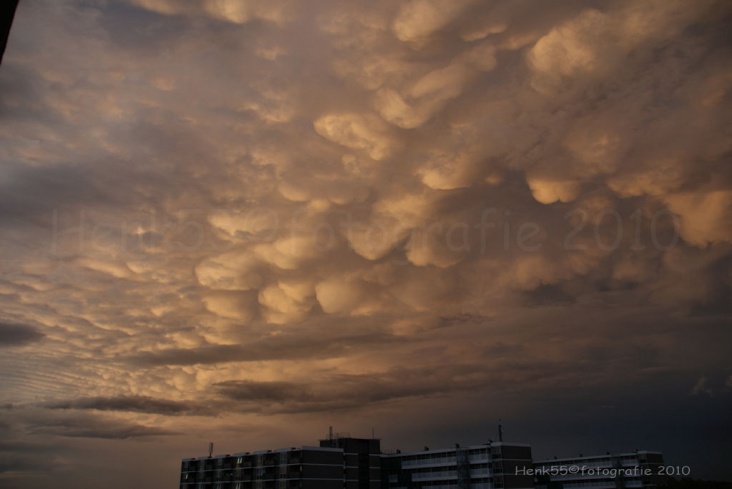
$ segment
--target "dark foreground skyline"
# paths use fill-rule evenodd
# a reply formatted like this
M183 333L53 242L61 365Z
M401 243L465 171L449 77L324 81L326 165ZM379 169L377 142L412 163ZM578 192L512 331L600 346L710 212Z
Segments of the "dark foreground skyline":
M19 3L0 73L0 486L10 488L72 487L174 487L181 458L203 454L210 440L224 453L309 442L331 425L360 436L388 434L383 446L406 449L486 442L503 418L508 441L531 443L537 458L646 449L662 451L668 463L691 466L694 479L731 479L728 444L732 438L732 52L732 6L726 1L561 1L411 0L298 2L294 0L24 0Z

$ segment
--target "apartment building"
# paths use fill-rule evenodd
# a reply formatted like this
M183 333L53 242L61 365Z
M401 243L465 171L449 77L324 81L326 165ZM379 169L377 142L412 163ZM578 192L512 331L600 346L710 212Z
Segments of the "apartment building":
M320 447L308 446L194 458L183 459L181 463L180 489L381 489L380 460L380 443L378 439L358 439L331 432L327 439L320 441Z
M326 439L320 441L320 446L307 446L184 459L181 464L180 489L653 489L663 482L658 470L664 464L661 452L646 451L533 461L530 445L500 442L433 450L426 447L422 451L385 453L381 451L380 440L353 438L346 434L335 434L331 431Z
M663 456L661 452L643 451L636 451L628 453L613 454L544 460L535 462L533 474L536 482L535 489L651 489L663 482L658 470L663 464Z
M486 444L463 447L457 445L453 448L433 450L427 449L417 452L386 454L382 455L382 486L387 489L534 489L534 478L528 473L533 466L530 445L491 442Z
M338 449L304 446L303 447L240 453L206 457L184 459L181 466L180 489L357 489L357 485L350 483L346 478L343 451Z

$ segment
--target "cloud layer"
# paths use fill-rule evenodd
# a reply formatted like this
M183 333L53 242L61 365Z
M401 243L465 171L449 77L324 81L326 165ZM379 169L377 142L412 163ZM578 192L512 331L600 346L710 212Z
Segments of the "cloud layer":
M0 402L7 406L6 438L28 447L27 455L0 453L0 462L19 468L0 477L13 488L48 482L29 463L41 437L54 440L54 453L81 453L103 440L119 440L97 453L118 450L133 458L136 438L166 449L216 435L236 451L312 442L322 428L359 412L354 432L385 425L402 444L432 425L438 439L472 431L454 419L472 421L475 430L493 426L476 413L507 419L497 405L505 398L520 430L538 426L535 400L566 396L546 441L565 433L562 423L609 391L629 405L650 385L669 407L659 419L691 414L729 432L718 414L730 405L729 332L732 291L731 53L728 38L732 9L722 1L502 2L412 0L302 3L292 1L36 0L21 2L0 73L0 367ZM84 480L78 461L58 456L53 469ZM661 433L647 443L668 444L671 459L692 456ZM724 462L695 460L710 477L726 475ZM179 453L172 451L171 475L152 477L150 488L172 483ZM597 437L622 445L627 430L609 428ZM234 446L245 431L253 445ZM588 451L566 438L567 449ZM697 444L718 442L701 434Z

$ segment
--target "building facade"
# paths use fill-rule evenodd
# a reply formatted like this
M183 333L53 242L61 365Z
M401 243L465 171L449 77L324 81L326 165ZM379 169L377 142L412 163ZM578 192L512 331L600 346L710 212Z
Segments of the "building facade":
M530 445L509 444L500 442L464 447L457 445L453 448L405 453L386 454L382 456L382 487L387 489L533 489L534 482L529 470L533 467Z
M382 453L379 439L362 439L330 433L317 447L311 446L182 459L179 489L653 489L663 482L658 469L664 464L661 452L641 451L619 454L545 460L533 462L530 445L496 442L472 446L410 452Z
M321 440L319 447L307 446L206 457L182 459L179 489L381 489L380 466L380 443L378 439L358 439L330 434L327 440Z
M660 452L642 451L637 451L629 453L610 454L595 456L557 459L538 461L534 464L535 489L651 489L664 482L659 474L659 469L663 464L663 456Z
M346 486L350 489L357 489L356 485L346 485L343 451L337 449L303 446L305 447L242 453L209 457L183 459L181 467L180 489L342 489Z
M382 457L379 438L365 439L353 438L348 435L330 433L327 439L320 441L320 446L343 450L346 480L353 485L351 481L357 481L357 489L381 489L381 461Z

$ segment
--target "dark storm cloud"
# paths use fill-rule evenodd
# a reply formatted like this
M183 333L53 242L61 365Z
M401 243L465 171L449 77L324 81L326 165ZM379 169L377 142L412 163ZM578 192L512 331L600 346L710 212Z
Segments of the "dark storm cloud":
M227 381L214 384L215 391L224 398L235 401L234 405L221 404L222 408L238 411L242 410L271 415L288 413L359 409L379 403L386 403L408 399L433 399L466 392L479 392L489 388L503 390L519 381L533 381L540 377L547 378L542 372L546 366L535 362L517 361L502 370L500 374L487 370L483 364L455 364L438 368L433 367L405 368L393 369L385 373L340 375L327 375L323 378L301 383L240 380Z
M0 274L0 304L7 324L34 325L1 344L32 344L33 348L4 348L0 361L0 404L14 404L0 430L21 439L54 434L67 445L125 447L137 454L135 439L185 428L191 445L210 435L239 446L242 431L266 447L274 437L307 439L327 415L361 427L389 423L409 441L435 430L450 447L453 433L515 414L514 425L532 426L521 441L555 440L562 450L605 450L591 439L612 438L622 450L633 436L653 449L672 441L674 417L688 435L698 428L693 452L704 453L704 440L716 448L730 424L721 417L728 405L732 236L731 110L732 52L728 41L732 15L729 2L708 0L485 2L478 0L326 1L166 0L38 0L21 2L10 46L0 71ZM81 465L69 469L82 486L93 477ZM168 485L150 459L151 487ZM159 436L149 449L170 452L172 441ZM85 436L117 440L113 445L74 439ZM104 448L94 455L117 462Z
M13 436L5 435L8 437L0 443L0 472L11 472L16 473L20 472L31 473L47 473L59 467L58 445L46 442L28 442L17 439ZM43 458L44 462L42 465L38 463L39 457Z
M100 21L111 42L144 56L152 51L157 52L163 51L169 47L168 43L174 38L183 34L190 25L184 17L169 17L132 5L116 2L110 5L106 15L101 17Z
M97 188L86 170L76 165L64 165L48 168L32 167L8 164L4 170L6 176L0 188L0 219L21 221L32 220L46 223L50 221L53 211L63 207L97 204L109 202L109 198Z
M25 454L14 451L10 451L6 452L0 451L0 473L6 472L15 473L43 473L48 472L59 466L53 461L46 461L43 466L39 466L38 461L38 453Z
M134 423L88 416L64 416L66 417L44 419L40 417L27 423L27 431L32 434L56 436L74 438L91 438L123 440L133 438L144 438L176 434L173 431Z
M191 349L163 349L153 352L132 356L128 360L134 364L155 366L166 365L182 365L213 364L233 362L256 362L274 360L287 361L287 360L332 358L370 349L376 346L398 345L404 342L403 338L396 337L378 327L363 331L351 327L351 332L345 334L313 325L311 330L303 331L293 331L275 336L261 338L248 343L237 345L209 345Z
M4 411L4 416L11 424L6 436L8 443L19 443L19 453L36 452L36 455L45 451L57 451L53 444L37 445L33 438L23 441L25 435L56 436L67 438L82 438L115 439L120 440L177 434L168 429L147 425L109 414L103 414L83 411L90 408L82 408L76 411L67 410L63 407L57 408L44 408L28 404L28 405L7 407ZM100 403L107 406L113 403Z
M34 327L16 324L0 323L0 347L7 346L15 346L24 345L40 341L45 335L39 331Z
M574 389L537 390L528 396L523 408L518 432L512 433L512 439L532 439L533 451L536 458L550 458L554 455L563 456L574 456L578 446L586 453L603 453L607 451L630 451L643 447L664 452L664 460L670 464L685 464L700 472L721 472L724 468L721 460L711 460L695 454L704 449L722 450L732 431L732 424L726 414L732 407L732 395L727 391L714 398L689 395L688 389L696 380L691 375L661 372L632 383L621 383L600 388L590 386ZM715 372L715 383L725 378L724 372ZM510 424L520 417L508 414Z
M568 293L559 285L542 285L530 291L524 292L524 297L528 306L542 306L562 304L569 304L574 302L574 297Z
M227 381L214 384L214 386L223 396L236 401L244 401L257 402L262 401L270 403L274 402L283 403L302 402L312 400L313 396L309 392L308 387L297 384L284 382L265 382L243 381Z
M210 414L209 410L194 403L178 402L169 400L152 398L144 396L121 396L117 397L98 397L51 401L40 404L41 407L54 410L88 410L111 411L120 411L144 413L168 415L168 416L185 415Z

